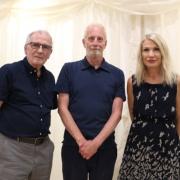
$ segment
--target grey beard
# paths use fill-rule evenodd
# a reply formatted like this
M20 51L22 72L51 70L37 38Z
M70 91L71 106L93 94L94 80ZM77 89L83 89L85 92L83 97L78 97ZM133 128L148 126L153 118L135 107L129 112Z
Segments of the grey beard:
M87 55L90 56L101 56L102 54L103 53L99 50L91 50L87 52Z

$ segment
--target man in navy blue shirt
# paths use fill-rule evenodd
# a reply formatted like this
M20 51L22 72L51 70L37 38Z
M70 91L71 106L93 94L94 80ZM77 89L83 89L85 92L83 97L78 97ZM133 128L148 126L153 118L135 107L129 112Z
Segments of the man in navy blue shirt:
M64 139L62 149L62 162L63 176L64 180L85 180L89 178L89 180L112 180L113 172L117 154L117 150L114 135L114 130L121 118L122 109L125 98L124 79L124 75L122 71L116 67L107 63L103 57L103 52L107 43L105 28L99 24L91 24L86 29L83 40L83 44L86 50L86 54L85 58L79 61L69 63L65 63L59 75L58 80L56 85L56 89L59 94L58 101L59 102L58 107L60 116L65 126Z
M5 180L49 180L51 171L54 145L48 136L51 116L51 110L56 108L57 104L57 97L54 90L55 82L53 74L44 67L44 64L52 53L52 38L48 32L39 30L33 32L28 35L24 48L26 56L23 60L2 66L0 70L0 145L0 179Z

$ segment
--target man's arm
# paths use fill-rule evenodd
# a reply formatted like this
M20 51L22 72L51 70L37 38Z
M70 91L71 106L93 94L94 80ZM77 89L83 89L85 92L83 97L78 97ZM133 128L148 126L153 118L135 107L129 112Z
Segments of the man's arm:
M112 113L110 117L106 123L103 128L100 132L93 140L89 140L84 143L82 147L81 145L80 151L81 155L86 159L90 159L97 151L98 149L102 144L109 136L114 130L119 122L121 118L123 105L123 101L120 97L116 97L113 102L112 109Z
M4 102L0 100L0 109L2 107L3 103Z
M58 100L58 112L66 129L71 135L75 140L79 147L83 144L86 140L82 134L80 130L76 124L68 108L69 102L69 94L65 93L59 93Z

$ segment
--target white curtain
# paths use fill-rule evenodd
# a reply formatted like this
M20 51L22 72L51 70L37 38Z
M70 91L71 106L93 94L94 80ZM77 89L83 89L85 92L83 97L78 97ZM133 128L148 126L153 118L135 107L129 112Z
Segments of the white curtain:
M41 29L45 29L49 31L53 38L53 52L46 65L53 73L56 79L62 66L65 62L78 60L84 58L85 51L82 45L82 39L85 28L89 23L95 22L102 23L107 30L108 44L104 55L107 61L120 68L124 71L126 79L134 72L136 64L136 56L137 50L141 37L146 33L154 32L159 33L163 36L169 46L172 57L174 68L177 73L180 68L180 0L30 0L0 0L0 65L13 62L24 58L24 50L23 48L27 34L34 30ZM58 115L56 110L52 112L51 133L51 138L55 144L55 149L51 180L62 180L61 161L61 142L63 138L63 134L64 128ZM122 120L116 129L116 140L118 147L118 156L113 179L116 179L121 161L124 148L130 125L130 121L126 101L124 104Z

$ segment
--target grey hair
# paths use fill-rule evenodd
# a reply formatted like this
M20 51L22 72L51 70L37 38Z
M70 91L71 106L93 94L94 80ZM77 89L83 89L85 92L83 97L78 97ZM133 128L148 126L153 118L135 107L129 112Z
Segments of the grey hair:
M50 39L50 40L52 46L52 38L49 32L45 30L37 30L35 31L34 31L29 34L28 35L26 39L25 45L31 42L32 35L36 33L43 34L47 34Z
M88 34L89 29L94 28L92 27L97 27L103 30L104 36L105 36L105 40L107 40L107 37L105 27L101 24L97 23L93 23L89 25L88 25L85 30L84 34L84 38L86 38Z

